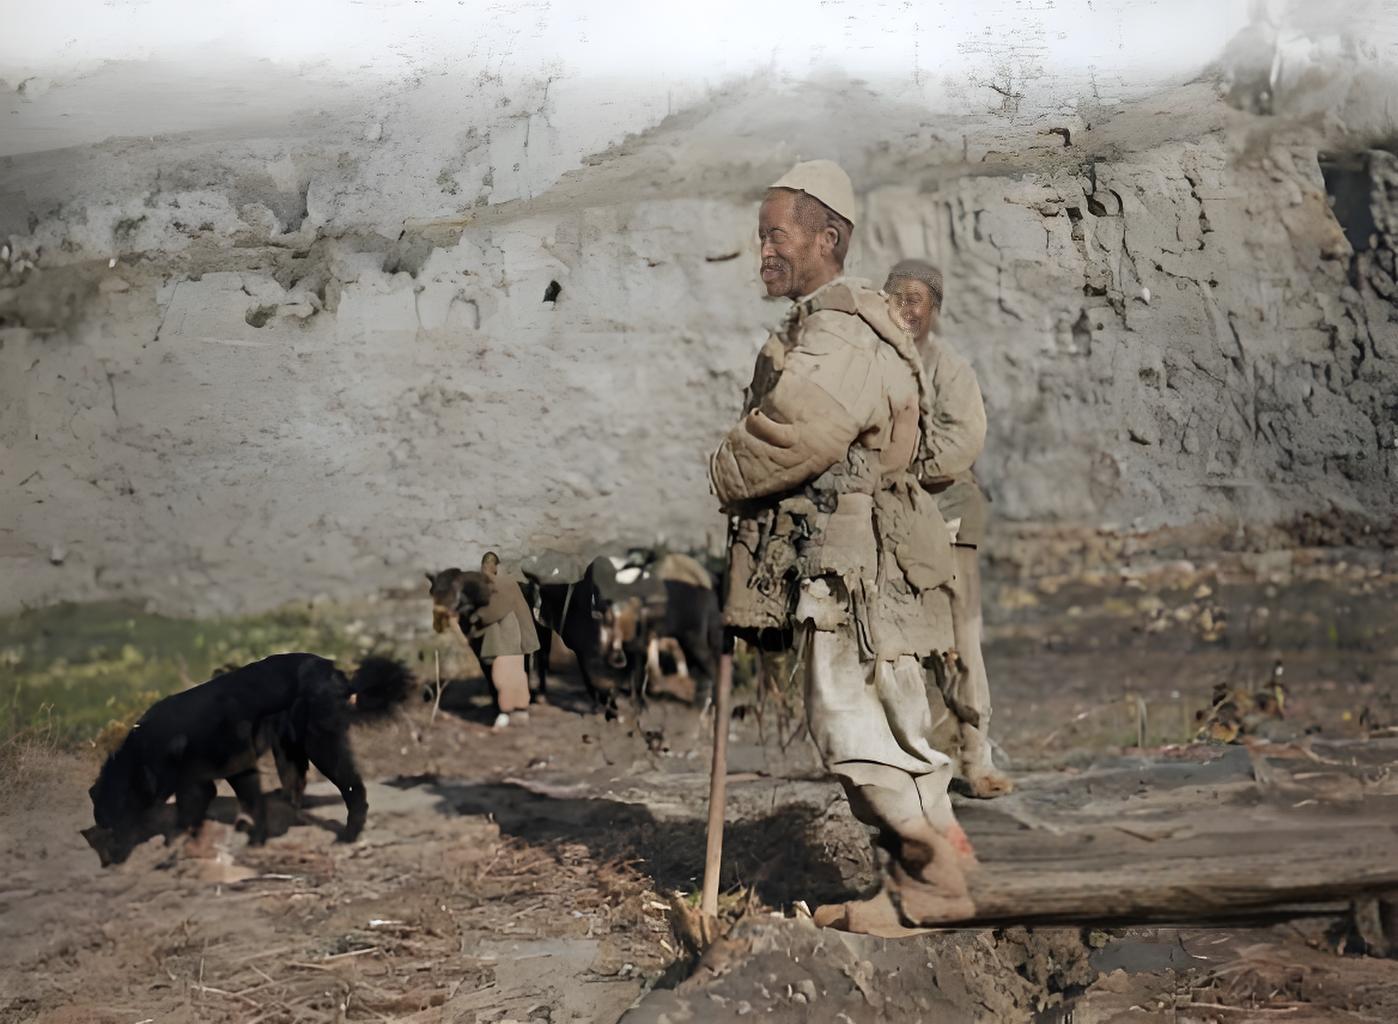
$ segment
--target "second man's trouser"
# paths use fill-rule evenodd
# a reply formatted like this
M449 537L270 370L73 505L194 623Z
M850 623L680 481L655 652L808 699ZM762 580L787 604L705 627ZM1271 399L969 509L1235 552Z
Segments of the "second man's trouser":
M957 721L955 730L959 740L962 775L992 768L989 728L991 705L988 681L982 650L981 584L977 548L956 544L953 548L956 565L956 577L950 585L954 646L965 666L965 671L953 675L954 695L959 703L977 714L979 721L977 725ZM928 681L928 695L934 706L941 706L941 696L935 684Z
M953 550L956 561L957 578L952 587L952 614L955 645L966 668L961 685L959 699L978 714L979 722L976 726L964 725L961 730L963 770L974 768L988 769L992 767L989 725L992 710L988 680L982 649L982 600L977 548L958 544Z

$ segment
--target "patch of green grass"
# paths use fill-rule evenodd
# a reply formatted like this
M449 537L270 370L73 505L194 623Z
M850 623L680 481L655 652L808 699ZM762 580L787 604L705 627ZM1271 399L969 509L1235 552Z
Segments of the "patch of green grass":
M41 722L62 744L92 740L111 725L123 732L156 698L204 681L224 665L241 665L275 653L309 651L350 664L363 652L333 619L306 608L286 609L262 615L216 620L181 619L148 613L126 602L92 604L60 604L0 619L0 677L7 680L6 692L0 694L0 738L17 735Z

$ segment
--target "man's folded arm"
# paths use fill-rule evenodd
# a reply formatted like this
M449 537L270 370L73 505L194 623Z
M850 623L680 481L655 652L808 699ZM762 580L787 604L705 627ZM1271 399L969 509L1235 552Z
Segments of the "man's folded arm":
M925 422L922 451L917 466L917 475L922 482L931 483L951 478L970 469L983 450L987 429L987 421L980 389L973 369L963 360L957 359L953 371L936 383L935 406L930 422Z

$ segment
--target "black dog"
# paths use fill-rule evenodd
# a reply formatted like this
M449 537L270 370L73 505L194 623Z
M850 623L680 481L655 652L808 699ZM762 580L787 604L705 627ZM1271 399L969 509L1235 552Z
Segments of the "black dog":
M339 840L349 842L358 837L365 823L368 800L349 745L348 728L352 724L385 715L408 696L412 677L402 662L380 657L366 658L351 680L328 660L308 653L273 655L152 704L104 765L90 792L96 825L82 832L105 866L124 861L142 838L142 824L147 812L175 795L178 828L193 831L200 826L215 795L215 779L228 780L243 811L252 817L249 844L260 845L267 837L266 808L259 781L257 759L271 748L284 792L299 807L309 762L339 788L347 807L347 822Z

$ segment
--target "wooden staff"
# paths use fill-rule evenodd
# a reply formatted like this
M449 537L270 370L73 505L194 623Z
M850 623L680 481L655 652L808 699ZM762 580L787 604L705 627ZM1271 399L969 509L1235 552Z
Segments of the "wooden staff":
M720 658L715 705L713 754L707 830L706 857L701 899L701 913L711 922L717 917L726 797L726 748L731 713L732 653L725 651Z
M440 669L440 651L434 649L434 676L435 680L433 705L431 715L429 721L429 725L434 723L439 709L442 692L442 683Z

